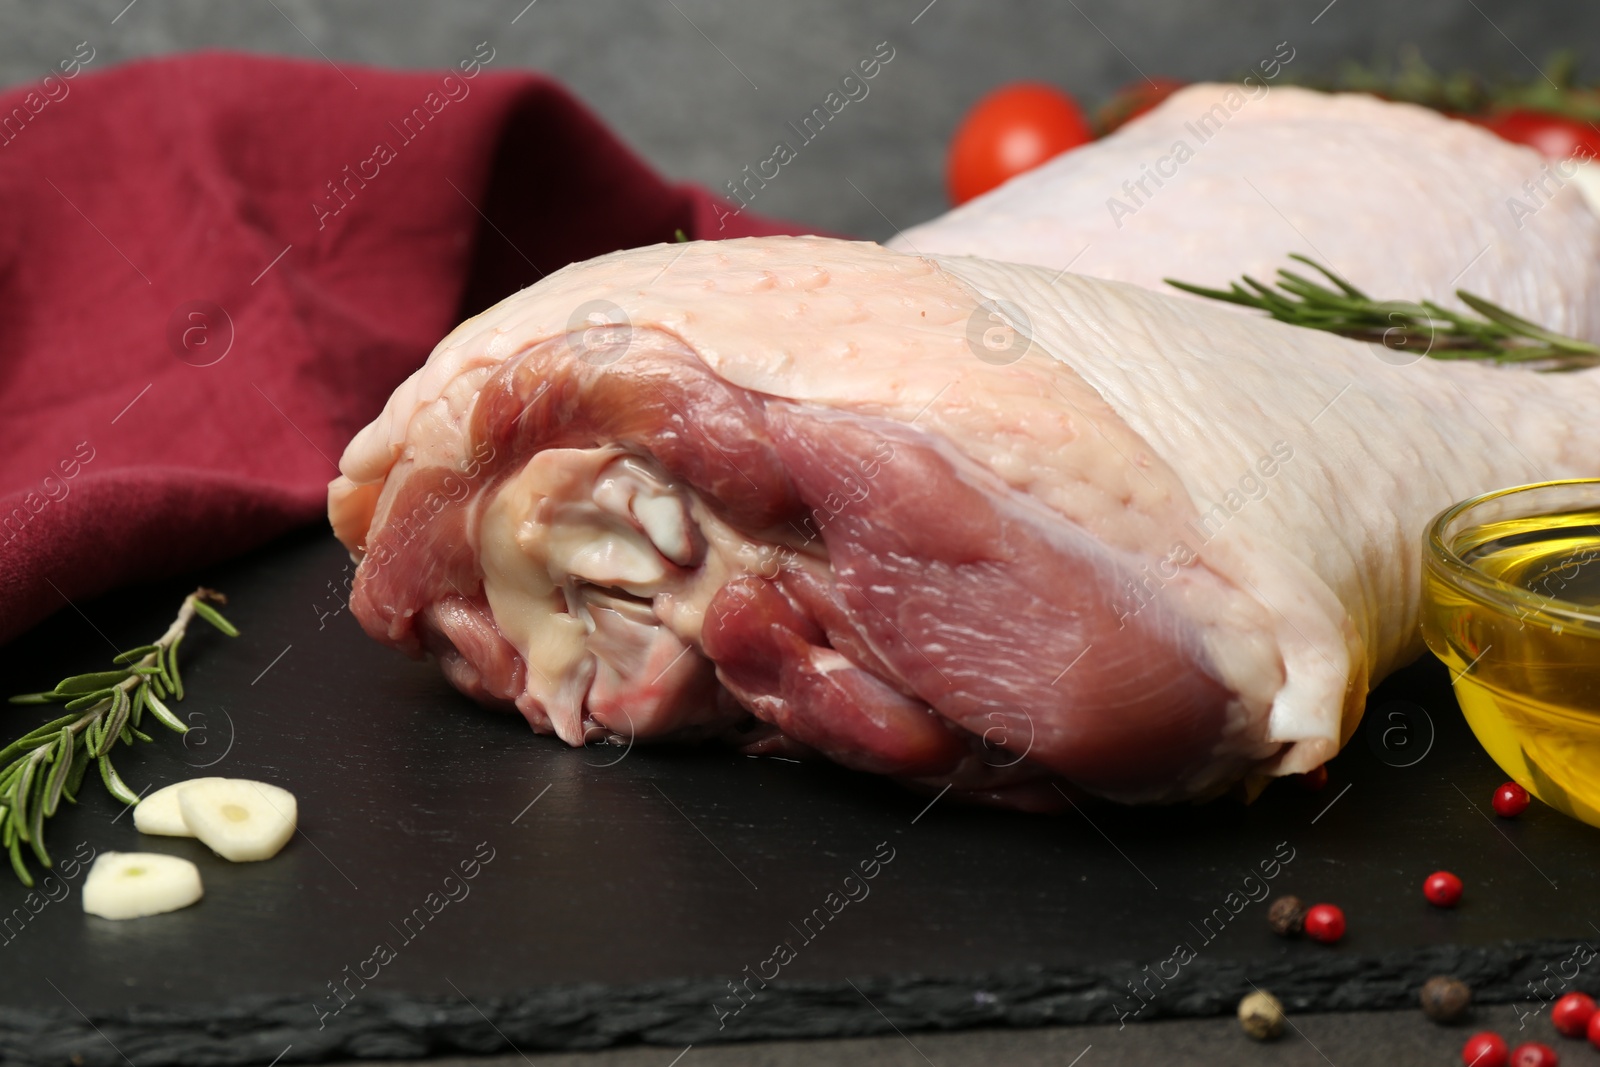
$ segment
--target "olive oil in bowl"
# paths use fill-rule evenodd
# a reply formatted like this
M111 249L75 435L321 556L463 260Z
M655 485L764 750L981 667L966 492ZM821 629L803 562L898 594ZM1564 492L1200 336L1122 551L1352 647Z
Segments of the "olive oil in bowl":
M1552 807L1600 827L1600 479L1543 483L1490 493L1448 508L1430 527L1424 545L1423 634L1431 650L1450 668L1457 698L1471 728L1490 755L1511 778Z

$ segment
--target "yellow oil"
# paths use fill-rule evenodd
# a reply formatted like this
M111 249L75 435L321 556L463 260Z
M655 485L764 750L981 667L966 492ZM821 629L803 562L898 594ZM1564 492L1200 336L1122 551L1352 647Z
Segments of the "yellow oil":
M1600 826L1600 625L1584 615L1600 616L1600 507L1532 517L1506 518L1445 533L1446 546L1473 569L1522 592L1485 597L1430 554L1424 569L1424 636L1430 648L1450 668L1458 700L1472 730L1494 760L1517 782L1548 804L1590 824Z

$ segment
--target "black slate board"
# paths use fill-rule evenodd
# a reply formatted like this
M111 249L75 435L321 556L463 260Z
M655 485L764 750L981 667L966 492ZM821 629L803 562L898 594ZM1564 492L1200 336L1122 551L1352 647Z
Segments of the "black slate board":
M49 829L58 857L78 848L169 851L200 864L207 898L184 912L119 924L83 915L74 879L34 915L21 888L0 875L0 908L23 908L0 933L0 1051L16 1062L103 1064L291 1063L333 1057L691 1042L1107 1020L1151 1018L1228 1012L1251 981L1276 991L1292 1009L1355 1009L1406 1005L1429 974L1458 972L1488 1001L1529 1000L1532 979L1554 993L1592 950L1600 834L1537 805L1515 822L1489 815L1488 795L1502 777L1465 730L1439 666L1424 661L1387 682L1320 793L1278 782L1258 802L1144 811L1096 805L1055 818L963 808L825 765L742 758L718 749L571 749L461 699L435 672L368 641L341 605L347 558L321 531L295 536L234 565L70 608L0 652L6 679L19 690L40 688L158 633L195 579L227 591L240 640L199 632L185 644L192 735L124 751L118 764L135 790L209 772L279 782L298 793L304 832L270 863L229 865L192 841L143 837L97 785ZM1351 930L1336 948L1274 938L1249 873L1293 849L1269 889L1342 904ZM1435 911L1419 895L1422 877L1441 866L1458 872L1468 889L1458 911ZM764 968L784 939L797 950L776 980L737 1000L727 982ZM893 850L861 900L827 910L854 867ZM470 882L445 882L461 862L492 853ZM36 709L15 709L7 735L32 722ZM387 964L368 963L381 942L395 953ZM1571 981L1594 991L1592 964Z

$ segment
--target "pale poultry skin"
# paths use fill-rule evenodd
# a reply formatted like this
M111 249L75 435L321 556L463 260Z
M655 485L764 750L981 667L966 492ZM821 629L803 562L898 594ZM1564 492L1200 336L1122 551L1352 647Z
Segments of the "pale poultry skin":
M1461 287L1558 332L1600 341L1600 225L1578 185L1531 148L1506 142L1482 127L1417 106L1386 102L1364 94L1327 94L1289 86L1207 84L1191 85L1106 138L1067 153L938 218L897 235L888 247L912 253L972 255L1124 281L1171 293L1166 277L1219 288L1243 273L1270 283L1294 253L1316 258L1378 299L1431 300L1461 308L1453 293Z

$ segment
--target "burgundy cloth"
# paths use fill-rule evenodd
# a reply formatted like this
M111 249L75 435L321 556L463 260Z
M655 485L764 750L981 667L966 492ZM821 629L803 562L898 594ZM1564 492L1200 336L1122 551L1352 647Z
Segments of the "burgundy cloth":
M747 212L736 216L700 188L663 182L562 87L536 74L499 72L506 59L490 62L469 79L462 70L408 73L214 53L136 64L0 95L0 642L68 604L130 582L169 575L236 555L324 514L326 484L346 443L457 321L572 261L686 234L709 238L798 231Z

